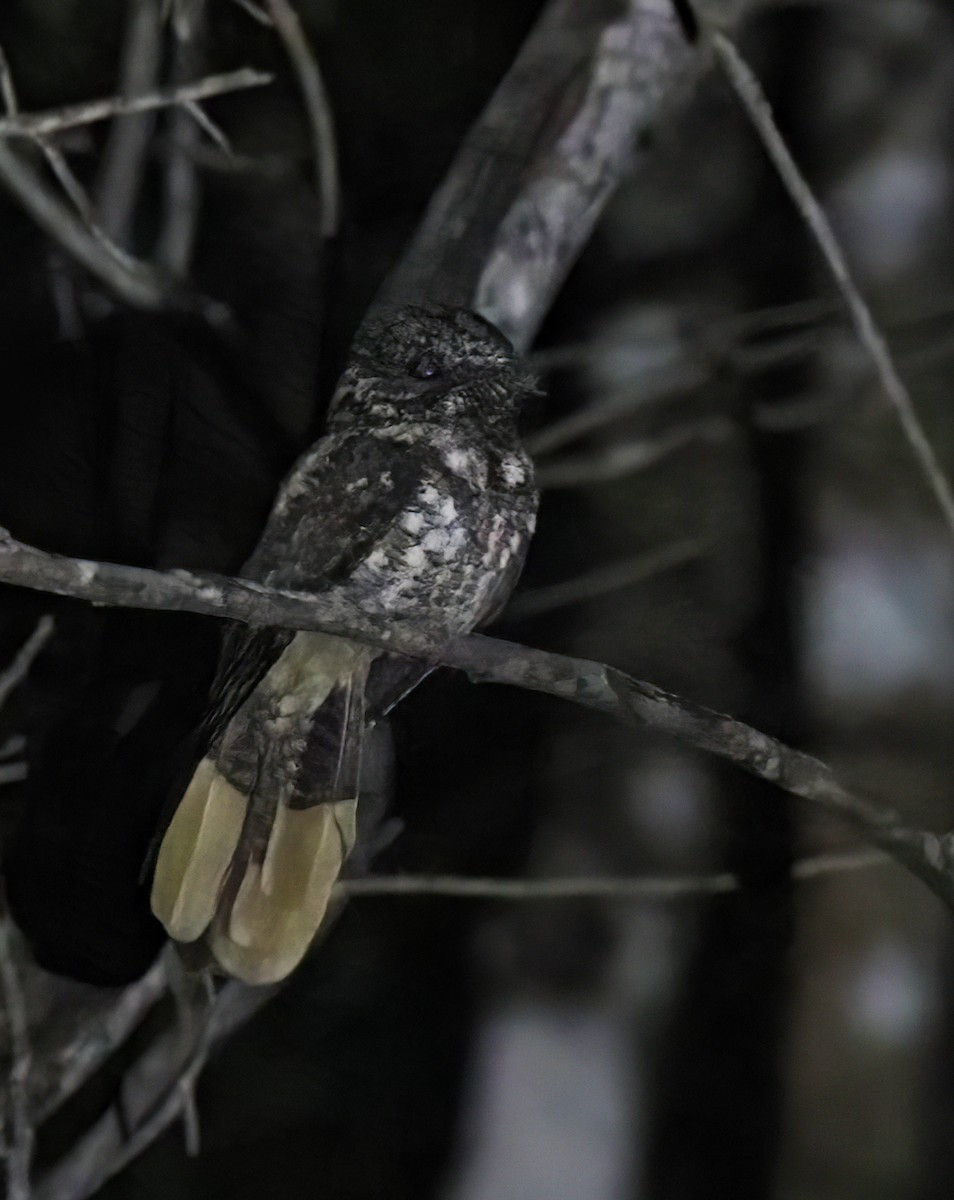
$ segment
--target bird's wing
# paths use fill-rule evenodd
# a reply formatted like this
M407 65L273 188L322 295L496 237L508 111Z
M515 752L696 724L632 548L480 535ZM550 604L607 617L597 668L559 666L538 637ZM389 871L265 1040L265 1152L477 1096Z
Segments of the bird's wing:
M374 653L365 646L325 635L233 626L227 633L208 725L208 749L183 794L160 846L153 885L153 910L176 940L194 941L212 925L210 940L217 958L232 973L253 982L283 976L299 960L317 929L342 862L353 842L366 678ZM406 456L400 469L381 472L381 451L363 438L328 438L300 462L284 485L246 574L280 587L308 590L341 584L384 541L418 488L423 466Z

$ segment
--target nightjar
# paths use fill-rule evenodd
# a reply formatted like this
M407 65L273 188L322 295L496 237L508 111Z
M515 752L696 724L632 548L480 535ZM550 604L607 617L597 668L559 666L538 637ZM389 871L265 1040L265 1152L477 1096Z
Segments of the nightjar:
M242 574L277 588L314 592L338 591L354 609L356 632L365 613L373 626L400 626L435 639L468 632L497 614L518 578L535 523L537 501L532 466L518 439L517 419L522 402L536 385L502 334L472 312L432 307L408 307L387 312L361 329L332 401L326 434L298 461L281 488L263 535ZM152 908L173 938L184 943L203 938L222 970L252 983L281 979L300 961L321 923L336 879L354 841L362 740L365 728L427 674L427 667L363 644L327 635L234 625L227 629L204 737L206 749L162 838L152 889Z

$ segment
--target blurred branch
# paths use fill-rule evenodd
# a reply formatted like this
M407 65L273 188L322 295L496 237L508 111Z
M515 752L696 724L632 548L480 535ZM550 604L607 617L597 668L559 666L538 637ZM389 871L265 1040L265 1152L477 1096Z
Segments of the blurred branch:
M201 186L191 149L199 141L200 129L188 105L196 106L193 100L186 105L176 108L170 116L171 142L169 155L163 166L162 186L162 221L153 253L155 261L174 276L184 280L188 275L197 233L201 203ZM179 19L171 21L176 40L172 60L172 75L176 83L202 65L201 40L205 25L205 0L193 0L179 11Z
M44 1120L81 1087L139 1024L167 989L166 958L161 955L147 973L134 984L111 996L109 1007L98 1009L92 1017L75 993L87 995L98 990L44 973L39 986L47 996L54 995L53 1009L56 1018L43 1023L43 1040L34 1055L34 1069L31 1081L31 1109L37 1122Z
M94 189L97 217L105 235L123 247L129 249L132 220L140 188L154 120L150 112L118 114L106 142ZM133 0L129 7L119 80L120 99L126 103L149 92L156 84L160 65L162 44L160 13L158 0Z
M869 842L893 855L954 909L954 837L906 827L894 810L845 790L828 765L729 716L701 707L605 664L529 648L478 635L454 638L440 645L399 624L355 610L343 590L333 589L314 595L278 591L247 581L183 571L163 572L67 558L18 543L4 531L0 533L0 581L71 596L99 604L202 613L258 625L323 631L465 671L473 681L505 684L558 697L595 710L623 724L651 729L728 761L750 773L820 807L854 826Z
M188 1111L193 1087L211 1052L273 996L275 987L251 988L231 980L221 989L199 1024L199 1031L183 1059L178 1028L170 1028L157 1037L126 1071L123 1090L124 1108L122 1118L114 1107L109 1108L78 1141L67 1156L44 1174L33 1190L32 1200L77 1200L90 1195L137 1156L172 1122Z
M895 410L905 437L923 474L941 509L950 530L954 533L954 495L916 412L910 395L897 370L886 340L875 321L872 312L852 276L848 263L825 213L795 161L774 119L771 107L757 78L730 39L720 32L712 32L711 39L716 56L759 136L782 181L822 254L834 281L843 298L857 335L870 357L887 398Z
M706 875L626 877L594 877L518 880L449 876L379 876L339 881L335 890L352 899L368 896L416 896L425 895L520 902L556 901L589 898L617 901L666 901L732 893L743 889L744 883L730 872ZM863 849L855 851L812 856L793 863L791 874L792 880L805 881L827 876L881 867L894 861L881 850Z
M696 442L723 442L732 436L733 424L727 417L715 416L678 425L660 435L610 443L596 451L541 463L536 468L536 478L541 489L572 488L615 480L648 468Z
M45 232L78 262L122 300L134 307L151 311L179 311L198 316L214 327L221 328L228 323L228 313L223 305L193 292L144 262L130 257L111 244L108 250L104 244L103 235L93 231L85 221L55 195L32 165L0 140L0 182Z
M10 664L0 672L0 708L4 705L12 691L21 684L29 672L36 658L48 642L54 631L54 622L51 616L45 615L39 621L34 631L19 650Z
M35 1136L29 1109L28 1087L32 1060L25 1001L16 957L13 950L14 931L10 918L4 914L0 919L0 987L6 1021L10 1060L6 1086L4 1122L7 1195L8 1200L31 1200L30 1174Z
M0 137L34 137L52 134L68 129L101 121L117 116L133 114L200 101L208 98L264 85L272 82L274 75L251 68L242 68L235 71L214 75L180 87L158 89L144 95L128 97L119 96L67 106L32 114L26 113L0 119Z
M377 304L437 302L474 308L504 331L519 350L527 347L617 184L632 166L640 138L665 116L699 71L704 57L688 39L672 0L628 0L609 6L602 0L552 0L525 42L514 63L463 144L404 257L383 288Z
M320 202L320 232L323 239L335 236L339 230L341 205L338 156L330 104L318 62L303 31L299 17L289 0L266 0L268 14L275 30L284 45L297 77L312 132L317 191Z
M599 403L587 405L546 426L527 437L525 443L528 452L536 458L550 453L583 436L629 416L639 409L699 388L711 379L712 371L699 365L682 364L664 372L654 372L634 386ZM605 344L596 343L593 347L593 356L606 352ZM533 361L543 357L534 355Z
M8 759L23 752L26 748L26 737L22 734L14 734L3 741L0 745L0 760Z
M257 23L270 28L273 24L271 17L257 4L252 0L232 0L236 5L241 8Z
M506 611L508 617L523 619L595 599L645 581L665 572L702 558L714 548L711 540L696 537L682 539L647 551L620 562L611 563L564 581L518 594L509 604Z

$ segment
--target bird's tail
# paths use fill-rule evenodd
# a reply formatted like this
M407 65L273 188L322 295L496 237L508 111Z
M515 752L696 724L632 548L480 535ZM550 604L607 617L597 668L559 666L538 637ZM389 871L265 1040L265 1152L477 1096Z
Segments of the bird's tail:
M357 644L323 634L298 634L237 712L195 772L165 834L158 855L152 893L153 910L174 939L188 943L203 936L223 970L250 983L267 983L286 976L302 958L322 921L339 871L353 844L364 719L364 693L371 653Z

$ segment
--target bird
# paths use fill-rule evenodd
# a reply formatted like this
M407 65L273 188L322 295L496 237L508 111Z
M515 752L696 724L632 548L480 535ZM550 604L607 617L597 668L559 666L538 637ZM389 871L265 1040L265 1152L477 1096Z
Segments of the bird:
M519 410L538 384L502 332L469 309L410 304L383 310L360 327L329 407L326 433L294 465L280 489L260 540L241 574L273 588L340 596L355 615L353 629L402 628L435 643L487 623L500 612L519 577L535 526L538 502L532 463L518 436ZM355 841L362 745L367 730L429 672L430 667L365 643L329 634L232 624L227 628L201 740L205 748L158 844L151 894L152 910L177 943L202 943L220 971L255 985L287 977L304 956L324 919L334 884Z

